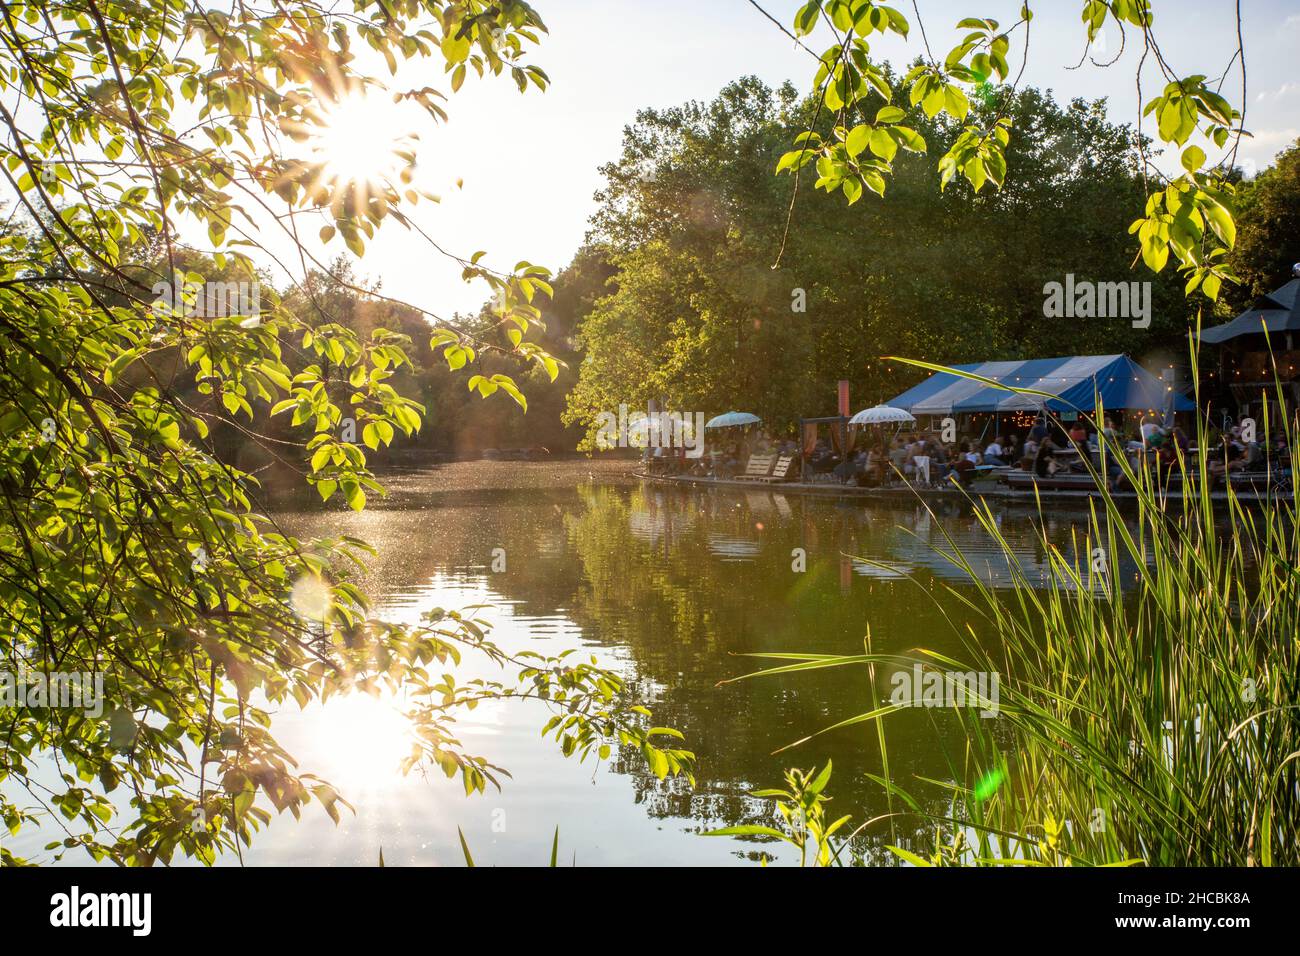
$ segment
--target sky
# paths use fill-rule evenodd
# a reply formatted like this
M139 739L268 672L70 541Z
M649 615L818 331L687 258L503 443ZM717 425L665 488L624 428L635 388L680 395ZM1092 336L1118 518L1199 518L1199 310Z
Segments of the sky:
M619 156L623 131L639 109L708 100L733 78L752 73L774 86L791 79L800 90L809 90L814 62L746 0L532 0L551 32L530 58L550 74L551 89L520 94L508 77L471 78L448 102L449 123L420 129L419 184L441 195L440 204L421 203L414 218L442 247L464 256L486 249L486 262L506 270L522 259L559 271L581 245L601 182L597 167ZM1246 127L1253 132L1238 157L1248 171L1263 168L1300 134L1300 79L1295 69L1300 47L1300 0L1241 0L1247 69ZM1141 43L1132 42L1114 66L1067 69L1079 61L1086 40L1078 0L1037 0L1024 84L1053 89L1058 100L1107 97L1112 121L1137 121L1135 76ZM357 267L362 275L381 282L383 292L441 316L476 310L488 296L485 285L463 283L458 266L395 222L384 225ZM1231 0L1154 0L1156 36L1174 71L1219 77L1237 49ZM921 0L919 6L931 47L940 58L960 38L955 23L966 15L991 16L1008 25L1017 19L1021 0ZM913 23L910 40L872 35L872 56L904 66L923 49L910 0L894 0ZM431 78L431 60L392 80L449 89L439 65ZM796 0L761 0L763 7L787 25L801 4ZM1093 53L1099 61L1111 60L1119 49L1119 32L1109 28ZM1240 104L1240 74L1234 70L1222 89L1235 106ZM1164 86L1150 67L1143 85L1148 97ZM1018 67L1020 46L1016 38L1010 56L1013 74ZM318 254L329 258L343 248L337 240ZM829 36L815 38L814 50L829 45Z

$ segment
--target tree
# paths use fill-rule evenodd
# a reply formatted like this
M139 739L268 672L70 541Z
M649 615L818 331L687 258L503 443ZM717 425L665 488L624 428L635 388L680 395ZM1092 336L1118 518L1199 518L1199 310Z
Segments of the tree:
M713 102L640 112L617 161L602 168L607 182L592 234L610 245L617 290L595 303L580 328L585 351L567 420L590 424L598 413L667 396L677 408L715 412L734 407L754 411L772 426L790 425L798 414L831 414L837 379L847 379L864 404L885 399L909 385L907 367L880 361L880 355L906 355L942 362L1022 357L1029 342L1037 355L1118 352L1178 344L1194 314L1183 298L1183 283L1168 275L1155 278L1152 328L1135 330L1127 318L1063 321L1044 317L1044 285L1071 275L1095 281L1129 281L1133 255L1125 233L1132 209L1143 201L1134 131L1106 120L1105 102L1060 104L1034 88L1018 91L1006 107L1019 133L1004 153L1010 170L1002 190L972 199L936 189L923 155L898 153L887 202L849 206L818 193L801 198L788 235L782 229L793 198L791 179L770 173L790 136L812 120L816 101L798 102L792 88L773 91L752 77L727 85ZM940 145L961 134L955 123L918 116L914 131ZM883 75L901 98L901 81L886 69Z
M1274 164L1241 188L1238 237L1231 259L1233 267L1241 279L1241 284L1231 288L1228 298L1233 313L1245 308L1258 296L1273 291L1288 278L1295 263L1300 261L1300 142L1278 155Z
M376 621L353 576L367 549L357 540L300 541L284 533L258 505L256 479L214 455L214 429L227 427L283 456L254 426L265 413L288 420L297 466L321 495L359 509L379 486L367 469L366 453L420 429L422 408L391 384L410 363L411 336L376 324L362 331L351 279L314 260L297 236L312 219L359 256L376 229L423 198L408 186L414 152L395 146L391 171L345 174L313 147L343 104L388 95L422 106L432 123L444 120L443 94L431 87L391 90L364 70L365 60L436 60L455 92L470 73L511 76L521 90L548 82L526 55L545 29L537 13L520 0L359 4L349 13L313 3L205 10L174 0L146 4L76 0L58 5L7 3L0 27L0 121L7 138L1 170L24 224L0 237L0 461L0 600L6 609L0 647L10 674L38 686L69 672L103 675L106 714L47 708L30 694L4 708L0 776L8 785L0 809L9 830L54 819L68 834L55 855L76 847L121 864L148 864L181 853L206 862L251 840L273 810L297 813L314 798L336 819L343 797L326 782L299 771L271 734L268 706L401 686L418 741L405 765L437 764L473 793L496 781L501 769L464 749L453 733L456 714L488 697L547 700L556 714L545 728L566 754L608 753L612 744L639 751L658 775L688 773L691 754L663 746L614 673L572 659L504 654L487 639L487 622L451 611L434 612L417 628ZM460 259L467 280L483 280L495 296L492 317L471 329L440 323L429 340L453 370L472 371L481 352L507 354L555 378L559 361L528 335L540 313L533 300L550 292L547 271L524 261L511 271L493 270L479 253ZM303 266L291 309L256 269L276 256L262 232L287 242ZM463 653L483 653L507 670L501 681L457 682L454 666ZM469 377L476 392L526 399L509 374ZM200 255L186 249L180 235L197 221L212 247ZM36 760L52 760L59 772L51 789L32 773ZM123 815L109 797L122 787L131 794ZM208 264L232 285L201 272ZM0 862L22 862L0 847Z

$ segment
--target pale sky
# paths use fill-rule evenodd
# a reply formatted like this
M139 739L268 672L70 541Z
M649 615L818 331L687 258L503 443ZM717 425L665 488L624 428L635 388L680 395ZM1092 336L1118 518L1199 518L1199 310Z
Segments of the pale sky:
M487 249L487 262L506 270L523 258L559 271L581 244L600 184L597 167L619 155L622 131L640 109L711 99L729 80L755 73L772 87L791 79L802 92L810 87L813 61L745 0L533 0L551 32L531 59L550 73L552 88L521 95L508 78L471 79L448 101L449 124L421 132L420 183L444 196L441 205L421 205L416 220L442 246L463 255ZM1248 82L1246 125L1256 137L1244 143L1240 159L1261 169L1300 134L1300 81L1295 70L1300 48L1300 1L1242 0ZM1085 41L1078 0L1038 0L1024 84L1053 89L1058 99L1108 97L1112 121L1136 121L1134 73L1142 44L1134 34L1120 62L1104 70L1088 63L1074 71ZM440 315L476 310L487 297L485 286L462 283L459 268L394 222L385 226L359 266L362 274L382 281L385 292ZM1228 64L1236 47L1231 0L1154 0L1156 35L1174 71L1219 76ZM920 7L932 50L941 58L959 37L954 24L964 15L992 16L1007 24L1016 21L1021 0L922 0ZM903 66L923 49L910 1L894 0L913 23L911 39L871 37L873 55ZM801 4L795 0L764 0L763 6L787 25ZM401 79L448 89L440 68L436 76L400 74ZM1109 31L1097 60L1110 60L1119 48L1118 32ZM1222 90L1239 107L1240 76L1234 70ZM1149 64L1143 88L1148 98L1164 85ZM1010 58L1014 77L1021 53L1017 33ZM322 255L331 256L343 246L336 240ZM828 45L828 37L816 37L815 50Z

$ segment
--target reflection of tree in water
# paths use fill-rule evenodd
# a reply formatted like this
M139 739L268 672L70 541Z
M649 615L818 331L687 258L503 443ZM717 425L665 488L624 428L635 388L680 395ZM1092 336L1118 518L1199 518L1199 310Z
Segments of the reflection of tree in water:
M655 780L635 755L614 754L613 770L628 775L638 801L653 818L692 819L700 829L751 823L778 824L771 806L746 794L778 783L786 766L812 767L834 758L833 810L861 822L888 810L883 790L865 775L882 771L874 724L864 724L829 734L778 755L771 751L888 699L890 675L879 672L873 689L865 667L717 685L765 664L739 655L783 650L838 654L860 652L869 626L876 652L904 653L920 645L964 659L960 643L930 597L962 574L932 551L950 549L945 530L963 550L978 555L990 545L967 509L945 506L933 518L915 503L893 508L783 496L766 489L743 493L702 493L644 485L615 486L598 482L560 488L423 490L359 518L368 526L353 530L381 545L375 575L389 593L406 594L439 576L484 583L508 602L532 640L546 640L545 622L564 616L580 626L585 639L606 646L622 661L633 693L653 707L655 724L679 728L699 758L696 790ZM943 810L945 794L917 778L953 779L946 752L959 762L963 741L949 713L916 709L886 718L891 776L934 810ZM1041 523L1033 513L1006 511L1000 524L1023 564L1042 563ZM928 856L934 838L911 818L894 834L878 823L857 848L874 854L882 842L895 842ZM1050 516L1049 535L1068 550L1069 531L1083 521L1065 514ZM303 532L339 533L337 515L302 515ZM508 551L509 572L489 573L490 552L499 545ZM806 572L792 571L793 548L807 550ZM959 603L941 598L958 625L965 623ZM885 570L852 559L854 555L885 563Z
M699 758L696 790L654 780L637 757L615 753L613 769L628 776L638 801L653 818L692 820L700 830L749 823L778 824L770 805L746 794L779 783L785 766L813 767L833 757L832 810L861 822L888 810L883 790L865 775L882 771L874 724L834 732L777 755L773 750L887 700L892 686L883 670L872 687L865 667L719 684L767 663L738 655L782 651L840 654L860 652L869 626L875 651L900 654L924 646L963 660L967 655L930 595L938 596L958 627L967 623L963 607L943 592L962 572L933 553L951 548L945 530L965 553L989 554L990 544L968 509L945 503L932 516L913 502L894 507L786 496L764 488L743 493L707 492L601 481L533 488L430 486L422 477L381 506L356 516L316 511L285 516L299 535L357 533L380 547L371 572L377 590L405 599L436 580L459 579L498 594L529 641L547 641L556 622L580 626L584 639L606 647L620 661L635 694L653 707L655 724L679 728ZM921 776L945 781L960 775L964 739L948 712L916 708L885 718L891 777L937 812L944 809L945 792L918 782ZM1021 564L1033 568L1045 560L1041 532L1071 555L1070 533L1086 522L1086 512L1053 511L1044 521L1031 511L1006 509L999 521ZM863 853L891 841L928 856L934 836L909 817L896 834L880 823L858 844ZM508 551L509 573L490 573L491 552L498 546ZM795 547L807 550L806 572L791 570ZM854 561L852 555L883 562L886 569Z
M887 810L884 793L865 776L882 770L874 727L868 724L826 735L778 755L776 749L842 719L870 709L887 698L891 684L879 673L873 690L865 667L717 685L759 667L760 662L735 655L792 650L833 654L861 652L868 622L876 651L901 653L921 644L952 653L960 650L933 603L910 583L850 576L846 589L841 552L879 557L905 514L878 515L860 508L778 501L769 495L726 496L643 488L629 493L595 486L582 492L582 507L565 518L570 547L584 570L568 612L591 640L626 647L637 693L652 703L655 722L682 730L698 757L696 790L664 785L643 772L634 758L619 762L614 769L631 774L637 799L653 817L693 817L703 830L712 826L776 822L770 803L746 795L780 780L782 768L835 762L835 810L862 820ZM892 774L909 784L918 777L948 778L949 767L936 742L961 749L948 716L920 710L892 715L887 724ZM807 549L807 572L792 572L792 548Z

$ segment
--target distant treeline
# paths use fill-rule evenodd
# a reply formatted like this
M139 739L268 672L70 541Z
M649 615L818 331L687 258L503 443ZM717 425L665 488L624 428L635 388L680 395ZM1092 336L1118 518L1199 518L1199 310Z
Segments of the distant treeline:
M622 155L601 169L605 183L586 243L554 280L554 297L539 301L547 328L539 339L567 365L554 384L535 366L524 372L508 353L480 351L471 374L515 373L529 403L526 415L503 392L483 400L428 347L430 324L417 310L381 296L341 258L271 300L314 323L337 322L365 334L384 327L411 337L410 365L392 383L428 409L421 433L375 455L375 462L476 457L486 449L544 448L555 454L591 448L592 425L599 414L665 397L673 409L693 412L752 411L779 428L804 415L834 413L836 381L848 379L855 408L886 399L922 377L920 370L880 360L890 354L942 363L1113 352L1186 360L1186 335L1198 308L1171 268L1156 277L1137 264L1128 226L1142 211L1143 195L1133 128L1107 120L1105 101L1057 104L1050 94L1030 88L1016 93L1010 110L1015 123L1005 188L971 197L960 180L941 191L931 157L900 152L886 197L867 196L853 206L814 190L807 169L792 208L793 177L773 174L779 157L812 119L812 108L788 85L776 91L751 76L731 83L711 102L641 112L625 132ZM1207 326L1234 314L1257 294L1277 287L1300 256L1300 147L1240 188L1239 237L1233 265L1244 281L1201 317ZM1054 319L1043 316L1044 286L1069 276L1097 282L1152 281L1152 323L1140 330L1124 319ZM267 469L275 458L248 437L251 431L288 440L289 421L256 405L247 427L218 426L211 438L218 456L248 470ZM178 265L213 282L248 281L220 262L183 250ZM175 356L157 354L129 377L184 377ZM944 149L954 130L917 114L907 120ZM162 249L148 245L134 251L147 275L162 276ZM200 409L219 400L188 383L187 399ZM488 330L487 307L476 317L456 317L463 328Z

